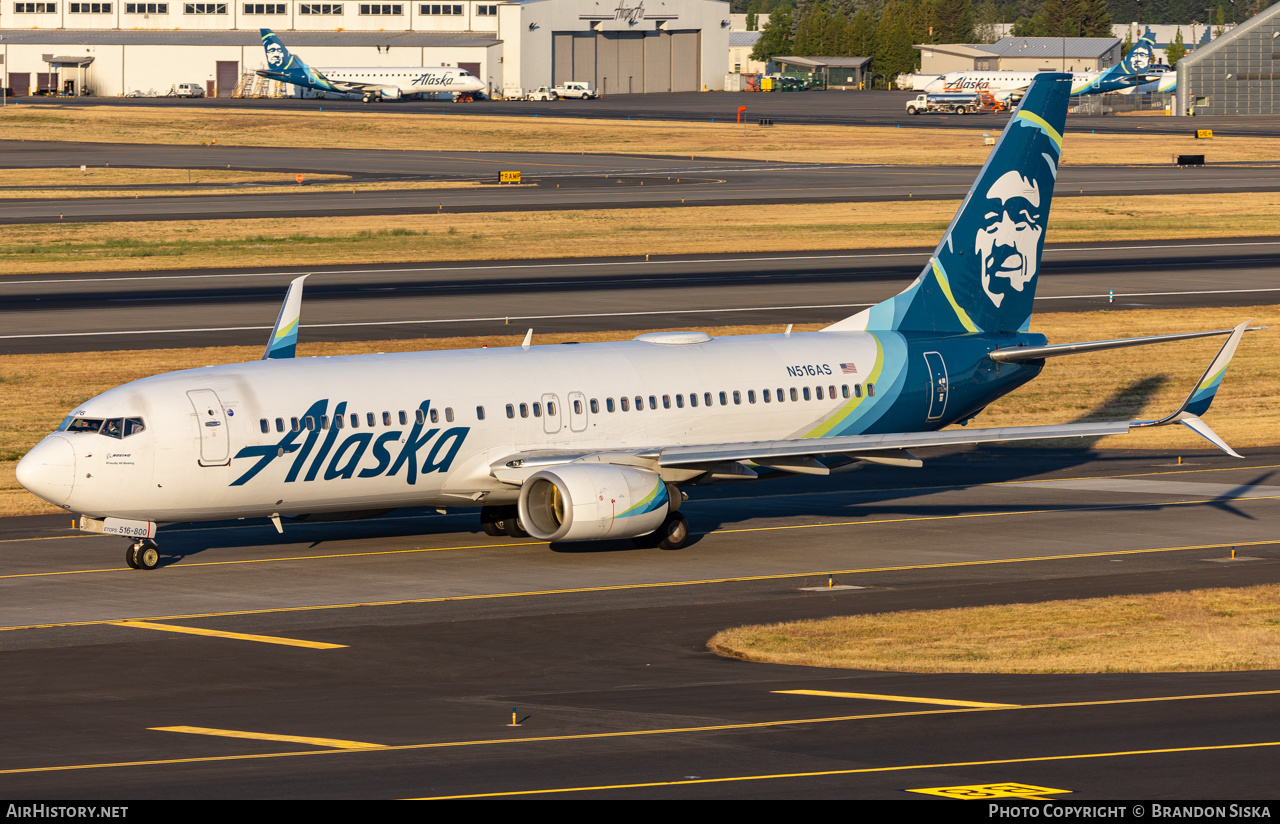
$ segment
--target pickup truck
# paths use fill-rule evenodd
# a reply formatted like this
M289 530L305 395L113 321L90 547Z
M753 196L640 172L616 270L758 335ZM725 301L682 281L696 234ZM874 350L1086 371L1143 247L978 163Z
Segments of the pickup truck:
M600 96L598 91L591 88L590 83L582 81L568 81L568 82L555 86L554 91L559 98L597 99Z
M523 99L527 101L552 101L557 99L558 95L554 89L544 85L537 88L526 93Z

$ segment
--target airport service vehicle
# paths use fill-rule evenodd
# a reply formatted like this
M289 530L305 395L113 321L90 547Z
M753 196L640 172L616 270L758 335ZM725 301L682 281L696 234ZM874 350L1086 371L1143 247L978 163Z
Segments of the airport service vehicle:
M79 516L80 529L129 537L126 562L148 570L158 565L157 524L242 518L268 518L283 533L285 517L358 517L406 506L477 507L483 531L555 542L631 539L642 545L682 548L691 534L680 504L697 485L791 474L823 476L868 464L922 467L913 450L936 446L1117 435L1142 427L1182 424L1239 458L1203 421L1248 323L1226 330L1058 344L1031 330L1031 315L1070 95L1069 76L1049 73L1035 78L920 276L902 293L815 332L713 338L698 331L648 333L624 342L534 346L531 330L517 347L306 358L295 358L305 275L292 281L261 360L159 374L109 390L80 404L17 463L16 478L28 491ZM1225 334L1226 342L1180 407L1162 418L994 428L945 428L971 422L993 401L1033 379L1056 356Z
M206 96L206 90L202 84L193 84L179 84L174 87L171 93L172 96L191 98L201 98Z
M923 93L906 103L906 110L909 115L916 115L922 113L947 113L964 114L977 112L982 104L979 95L975 93Z
M557 97L562 98L592 99L596 99L600 96L598 91L591 88L589 82L577 81L571 81L555 86L553 90Z
M528 101L551 101L556 100L558 96L556 91L552 88L544 85L525 93L522 99Z
M1155 48L1154 35L1148 30L1120 63L1102 71L1072 72L1072 96L1089 95L1126 90L1163 79L1163 72L1150 69ZM1035 77L1045 72L1017 71L953 71L940 76L924 87L926 92L941 93L974 92L984 90L994 93L997 97L1015 102L1024 94Z
M484 90L484 83L468 71L454 67L344 67L317 69L308 65L288 50L272 30L263 28L259 31L266 54L267 68L255 70L259 76L292 84L324 93L360 94L364 103L441 93L453 94L455 100Z

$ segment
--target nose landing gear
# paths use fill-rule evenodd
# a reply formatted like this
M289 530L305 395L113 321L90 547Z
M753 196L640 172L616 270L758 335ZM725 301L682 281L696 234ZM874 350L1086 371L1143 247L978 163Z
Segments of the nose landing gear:
M157 543L150 539L143 539L132 543L126 551L125 558L126 562L131 568L149 570L154 569L158 566L159 558Z

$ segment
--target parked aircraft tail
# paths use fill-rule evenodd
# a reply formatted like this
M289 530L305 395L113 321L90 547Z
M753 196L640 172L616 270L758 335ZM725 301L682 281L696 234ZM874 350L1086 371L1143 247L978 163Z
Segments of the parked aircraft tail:
M260 75L282 81L315 88L334 88L322 74L291 53L279 38L271 29L264 28L259 30L266 55L267 69L257 71Z
M903 330L949 332L1010 332L1028 329L1059 158L1071 85L1071 74L1043 72L1034 79L921 275L905 292L829 327L827 331L870 330Z

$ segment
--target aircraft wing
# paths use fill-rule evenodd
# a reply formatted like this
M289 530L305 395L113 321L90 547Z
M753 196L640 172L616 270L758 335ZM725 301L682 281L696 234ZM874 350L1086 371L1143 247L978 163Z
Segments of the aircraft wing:
M1136 428L1182 423L1231 456L1241 457L1199 418L1208 410L1233 355L1248 326L1248 321L1237 326L1178 410L1157 420L1059 424L981 429L954 429L926 432L908 432L731 443L646 447L603 453L541 451L510 455L491 463L491 473L501 481L517 485L542 468L580 461L590 461L647 467L656 471L685 470L684 479L692 479L701 471L710 472L723 465L744 462L797 474L829 474L830 468L816 458L843 457L867 462L918 467L922 463L907 450L914 448L1012 442L1025 440L1092 437L1126 434Z
M394 90L396 95L401 93L400 87L392 85L353 82L347 81L335 81L317 74L314 79L315 88L341 93L356 94L380 94L385 90ZM280 73L259 69L255 73L260 76L270 79L291 83L298 83L300 79Z

